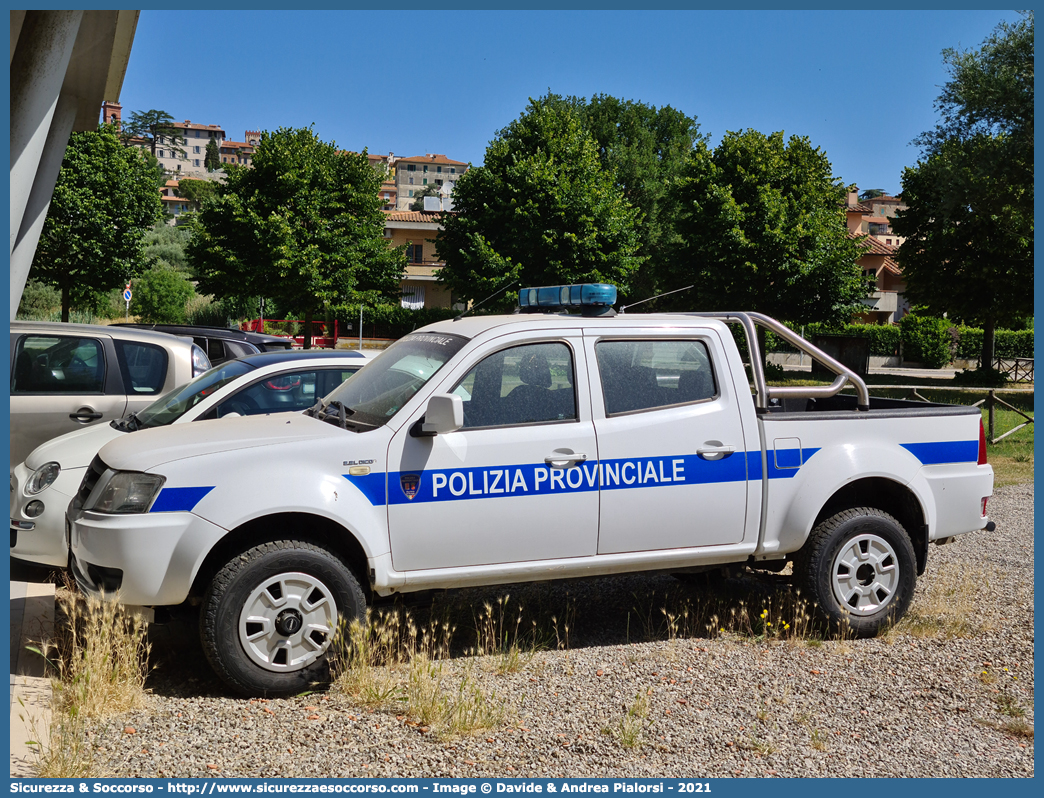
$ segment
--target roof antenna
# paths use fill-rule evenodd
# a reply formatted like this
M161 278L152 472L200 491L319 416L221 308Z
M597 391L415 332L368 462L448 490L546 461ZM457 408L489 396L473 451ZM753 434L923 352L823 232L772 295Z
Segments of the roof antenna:
M656 295L640 301L621 307L619 311L621 315L625 313L626 309L669 295L675 293L688 290L694 287L694 284L689 286Z
M515 280L480 302L467 309L453 319L454 322L459 321L474 310L485 304L492 299L496 297L508 289L520 283L520 280Z

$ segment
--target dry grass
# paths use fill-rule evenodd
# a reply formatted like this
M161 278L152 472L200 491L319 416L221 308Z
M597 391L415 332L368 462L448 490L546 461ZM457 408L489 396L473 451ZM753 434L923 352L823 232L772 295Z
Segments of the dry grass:
M497 703L495 694L487 698L475 683L468 669L462 674L454 692L444 690L444 662L429 660L423 653L413 658L410 664L407 691L407 713L422 725L430 728L435 736L445 739L474 733L481 730L495 728L504 722L506 711L503 705Z
M935 570L923 584L925 589L916 596L905 616L891 629L886 633L886 638L892 639L899 634L907 634L920 638L934 638L949 639L970 637L978 630L976 596L981 591L988 591L990 582L994 575L990 570L965 564L956 564Z
M604 727L603 733L615 739L620 746L627 749L636 749L643 746L645 738L646 719L649 713L648 693L639 692L632 703L626 707L624 713L614 726Z
M85 597L69 589L59 589L56 593L57 614L55 640L42 644L39 650L53 667L50 725L46 734L47 744L38 744L36 766L39 776L49 778L77 778L96 776L94 753L87 734L88 722L106 718L144 705L150 647L146 639L147 623L120 604L117 595L113 600ZM31 732L39 739L43 736L34 727Z
M450 657L450 643L454 629L448 623L431 620L425 628L419 628L409 612L396 609L386 612L368 613L364 622L356 620L341 628L334 642L332 661L335 687L363 705L389 709L403 709L415 724L426 727L437 737L450 738L496 727L503 723L506 711L493 695L487 698L477 686L469 670L464 671L455 690L444 690L444 664Z

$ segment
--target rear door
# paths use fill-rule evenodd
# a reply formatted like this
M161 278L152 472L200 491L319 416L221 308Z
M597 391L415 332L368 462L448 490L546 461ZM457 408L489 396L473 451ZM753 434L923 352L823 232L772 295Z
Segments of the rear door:
M11 389L11 465L22 462L35 447L52 438L92 424L103 423L124 416L127 402L112 340L104 336L58 334L43 332L17 335L13 347Z
M601 490L598 554L683 548L738 543L743 539L747 508L748 457L739 409L729 385L721 341L715 331L613 329L611 335L604 329L588 331L585 342L589 363L596 364L591 381L594 425L598 441Z

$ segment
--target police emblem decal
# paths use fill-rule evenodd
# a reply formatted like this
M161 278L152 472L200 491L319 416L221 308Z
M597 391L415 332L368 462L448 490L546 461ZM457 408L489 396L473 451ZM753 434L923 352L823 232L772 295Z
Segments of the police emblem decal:
M421 478L419 474L412 474L402 474L400 477L400 482L403 492L409 500L413 500L418 492Z

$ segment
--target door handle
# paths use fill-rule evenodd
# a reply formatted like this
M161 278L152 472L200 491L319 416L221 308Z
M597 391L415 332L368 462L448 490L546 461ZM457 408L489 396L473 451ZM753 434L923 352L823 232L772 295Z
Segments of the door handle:
M709 441L697 449L697 455L703 459L712 461L725 459L736 451L732 445L725 445L717 441Z
M103 417L102 413L93 411L90 407L83 407L68 416L74 421L87 422L99 419Z
M565 469L586 461L588 455L580 453L575 453L567 449L554 450L550 456L545 457L545 463L553 468L560 469Z

